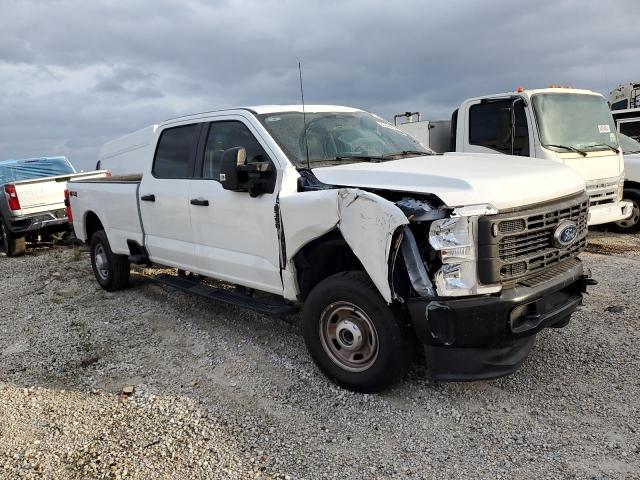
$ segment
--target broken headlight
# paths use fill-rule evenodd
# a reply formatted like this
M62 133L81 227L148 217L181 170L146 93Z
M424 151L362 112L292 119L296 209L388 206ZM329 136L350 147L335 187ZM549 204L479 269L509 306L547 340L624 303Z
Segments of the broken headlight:
M434 280L438 296L463 296L497 292L501 289L500 285L489 285L485 286L478 283L477 268L477 243L476 239L478 215L461 215L433 221L429 231L429 243L439 254L442 266L435 274ZM495 212L488 210L483 212L489 214Z

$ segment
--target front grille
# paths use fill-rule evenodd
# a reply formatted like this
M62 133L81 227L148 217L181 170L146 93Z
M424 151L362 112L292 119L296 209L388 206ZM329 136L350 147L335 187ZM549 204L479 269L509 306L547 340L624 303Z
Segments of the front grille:
M487 284L494 283L513 284L538 275L553 267L577 256L586 246L587 223L589 202L585 194L570 200L515 212L483 217L479 220L478 228L479 246L479 275L481 283ZM569 220L576 224L578 232L575 240L567 247L558 247L554 242L554 234L559 224Z
M580 260L576 258L571 258L554 266L538 274L526 279L520 281L521 284L530 287L538 285L550 280L563 273L570 270L580 264Z
M589 196L589 202L590 206L593 206L611 203L615 203L618 197L619 179L614 177L609 179L600 180L595 182L589 182L587 185L587 193Z

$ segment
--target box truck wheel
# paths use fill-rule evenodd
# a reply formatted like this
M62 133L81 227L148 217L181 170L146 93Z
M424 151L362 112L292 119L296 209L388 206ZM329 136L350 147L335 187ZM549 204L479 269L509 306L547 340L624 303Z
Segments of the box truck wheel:
M124 288L128 285L130 276L130 266L127 256L114 254L111 249L105 232L101 230L93 234L91 241L91 262L93 271L97 281L106 291L116 291Z
M359 270L334 274L320 282L311 292L305 303L303 313L303 335L311 356L322 371L339 385L352 390L370 393L380 391L403 377L412 362L414 341L410 330L391 306L386 303L367 275Z
M623 200L629 201L633 204L631 216L627 219L615 222L614 223L614 229L619 232L624 233L637 233L640 229L640 190L629 188L624 190L623 195Z
M2 247L8 257L16 257L24 255L26 249L26 245L24 236L15 236L8 228L5 223L4 219L0 218L0 234L2 242Z

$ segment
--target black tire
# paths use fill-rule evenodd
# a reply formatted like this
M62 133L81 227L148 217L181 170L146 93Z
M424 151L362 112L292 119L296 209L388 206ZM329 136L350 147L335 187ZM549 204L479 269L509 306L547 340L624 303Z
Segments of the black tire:
M91 265L96 279L103 289L110 291L115 291L120 290L128 286L130 277L130 266L127 256L114 254L111 249L109 243L106 233L102 230L94 233L91 239L90 245Z
M26 244L24 236L16 236L7 227L4 220L0 218L0 230L1 244L8 258L9 257L18 257L24 255L26 251Z
M632 188L625 188L623 194L623 199L633 203L633 213L629 219L624 220L613 223L613 230L622 233L637 233L640 229L640 190Z
M379 392L402 378L410 367L413 357L414 342L411 331L394 308L386 303L367 275L359 271L350 271L336 274L325 279L312 290L305 303L303 313L303 335L308 349L317 366L337 384L351 390L367 393ZM368 328L372 335L364 335ZM363 345L359 349L353 350L357 345ZM349 359L342 358L343 355L353 357ZM329 333L334 328L333 334Z

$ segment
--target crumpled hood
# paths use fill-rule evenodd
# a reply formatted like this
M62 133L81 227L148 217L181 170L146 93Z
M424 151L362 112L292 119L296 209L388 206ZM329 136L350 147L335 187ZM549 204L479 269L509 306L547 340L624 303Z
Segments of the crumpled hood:
M498 154L457 153L407 158L378 163L362 162L344 165L314 168L313 172L320 181L334 185L430 194L436 195L447 205L451 207L489 203L500 210L530 205L578 193L585 189L585 181L571 169L557 162L546 160Z

